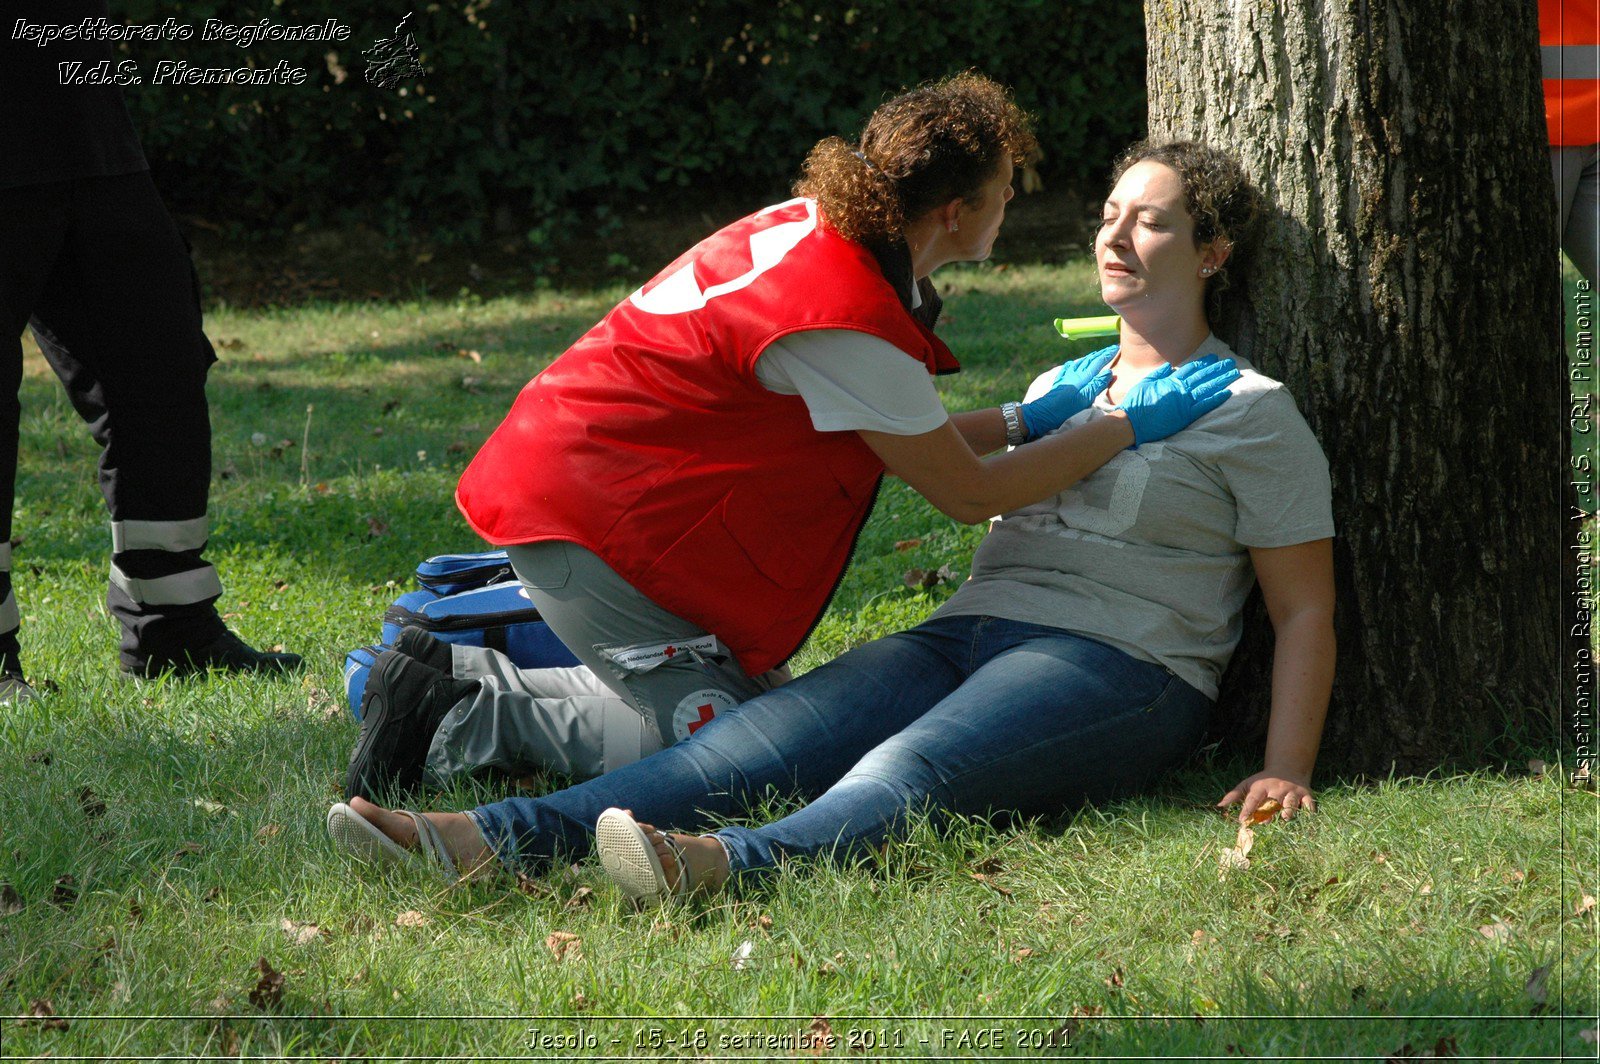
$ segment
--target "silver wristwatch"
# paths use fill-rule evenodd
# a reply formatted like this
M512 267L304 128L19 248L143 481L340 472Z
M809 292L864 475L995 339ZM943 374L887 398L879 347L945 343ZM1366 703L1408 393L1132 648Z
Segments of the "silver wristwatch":
M1007 402L1002 404L1000 408L1006 427L1006 441L1008 445L1015 447L1025 443L1027 439L1027 433L1021 413L1021 405L1016 402Z

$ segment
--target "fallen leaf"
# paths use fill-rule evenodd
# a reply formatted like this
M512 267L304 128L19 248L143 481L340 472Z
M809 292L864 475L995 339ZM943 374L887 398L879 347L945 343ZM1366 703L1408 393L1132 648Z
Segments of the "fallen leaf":
M281 825L275 824L267 824L256 831L254 836L257 841L264 844L270 839L278 835L282 829Z
M65 1031L69 1029L68 1021L57 1016L51 999L34 999L30 1004L28 1013L19 1019L22 1025L37 1025L47 1030Z
M1530 759L1527 763L1527 768L1530 774L1534 778L1540 778L1545 774L1548 768L1548 763L1541 759Z
M1597 1044L1600 1040L1600 1028L1589 1028L1591 1029L1581 1030L1578 1033L1579 1038L1590 1044Z
M1497 917L1493 923L1480 926L1477 930L1479 934L1495 942L1503 942L1509 940L1513 933L1510 927Z
M263 1011L277 1007L281 1002L283 996L285 979L284 975L269 964L265 957L261 957L256 966L259 972L259 977L255 986L250 992L248 1000L252 1006Z
M1596 904L1596 899L1593 895L1583 894L1575 906L1574 916L1581 916L1594 908Z
M949 565L945 565L936 570L926 570L918 568L914 568L907 571L902 578L905 585L914 589L929 590L941 583L955 581L955 574Z
M1250 819L1252 825L1266 822L1281 811L1282 805L1275 799L1269 798L1254 810Z
M754 946L752 940L744 940L732 955L730 963L733 970L738 971L745 970L749 965L749 960L753 952Z
M78 792L78 801L81 809L86 817L93 819L104 815L107 810L106 803L98 797L90 787L85 786Z
M389 531L389 527L387 523L376 517L368 516L366 519L369 529L369 537L374 538L381 537Z
M71 874L65 874L56 878L50 899L52 903L62 908L68 908L74 904L78 896L75 879Z
M204 849L202 845L196 842L190 841L181 844L173 853L173 857L180 857L202 853Z
M1030 947L1020 947L1013 952L1012 957L1013 962L1020 962L1034 956L1034 950Z
M895 542L894 547L895 551L904 552L914 549L922 545L922 539L918 538L912 538Z
M285 918L280 921L280 929L288 935L293 945L302 946L321 939L330 937L329 932L315 923L296 921Z
M1122 970L1119 966L1113 970L1112 974L1104 980L1105 985L1113 989L1120 989L1124 987L1124 978Z
M431 919L420 911L410 910L400 913L394 920L395 926L404 927L417 927L426 926L431 923Z
M593 1003L580 991L575 993L571 999L570 1004L573 1010L577 1012L586 1011L593 1007Z
M226 806L213 800L204 798L196 798L191 802L194 806L211 815L229 813L230 811Z
M1547 983L1553 965L1548 963L1532 971L1525 985L1525 990L1529 998L1536 1003L1543 1004L1547 999Z
M223 1039L222 1050L223 1055L230 1057L237 1057L241 1055L242 1047L241 1038L238 1032L230 1027L225 1027L221 1038Z
M974 866L973 871L984 874L991 875L997 874L1004 871L1004 866L1000 859L996 857L991 856L985 858Z
M544 944L551 953L555 961L559 963L570 958L575 961L582 959L581 937L573 933L562 931L555 931L546 937Z
M475 363L482 363L482 356L480 352L474 349L468 349L463 348L456 350L457 357L467 359Z
M1003 897L1008 899L1013 897L1013 892L1007 888L996 883L991 875L984 873L968 873L971 879L988 887Z
M226 350L237 350L242 348L243 344L242 340L235 338L224 338L216 341L215 346L219 347Z
M758 917L757 924L764 931L771 931L774 925L773 919L770 915L763 913Z
M0 884L0 916L10 916L23 911L24 905L21 896L11 883L7 882Z
M213 886L206 891L203 897L203 901L210 902L217 901L224 895L221 886Z
M1195 946L1201 945L1208 937L1206 932L1201 929L1197 929L1192 933L1191 940L1191 944Z
M1229 870L1247 868L1251 865L1248 856L1254 844L1254 833L1248 825L1241 825L1238 829L1235 847L1223 848L1219 856L1219 879L1225 878Z
M581 886L566 902L564 907L569 910L582 908L587 906L591 903L594 892L591 887Z
M804 1049L812 1055L820 1055L835 1048L838 1041L827 1018L819 1015L815 1017L805 1032L801 1034L800 1048Z

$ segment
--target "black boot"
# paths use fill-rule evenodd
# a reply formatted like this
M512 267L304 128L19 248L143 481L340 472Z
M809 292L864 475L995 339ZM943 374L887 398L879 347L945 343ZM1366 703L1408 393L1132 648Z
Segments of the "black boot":
M448 676L452 675L453 665L453 656L450 644L438 639L419 626L404 627L394 642L394 649Z
M140 655L122 651L121 668L125 673L150 678L169 672L177 676L185 676L213 669L238 672L256 672L266 674L283 674L300 667L303 659L297 654L255 650L229 629L223 631L202 645Z
M370 797L380 788L412 792L421 786L424 762L435 731L449 710L479 686L478 680L455 680L395 649L379 654L369 674L361 704L361 727L346 774L345 797Z

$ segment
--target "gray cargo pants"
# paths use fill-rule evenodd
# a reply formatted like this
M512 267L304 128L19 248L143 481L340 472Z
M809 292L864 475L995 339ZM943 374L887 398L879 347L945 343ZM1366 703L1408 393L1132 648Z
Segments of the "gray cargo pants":
M480 689L449 710L435 733L424 767L428 784L444 788L457 776L492 767L514 772L548 770L583 779L623 766L686 738L715 715L789 679L786 669L750 678L716 637L664 610L639 592L597 556L576 544L548 541L508 548L511 565L545 622L583 664L568 668L518 669L503 653L483 648L453 647L454 677L481 680Z

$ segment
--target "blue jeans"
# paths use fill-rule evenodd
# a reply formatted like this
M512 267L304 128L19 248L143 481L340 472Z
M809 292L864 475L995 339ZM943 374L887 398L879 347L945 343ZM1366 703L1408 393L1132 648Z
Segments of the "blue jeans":
M1208 717L1210 700L1163 667L1139 661L1105 644L1056 628L989 617L944 617L869 643L781 687L725 712L680 744L581 784L538 798L514 797L468 813L505 864L531 869L588 855L598 814L610 805L630 809L638 819L665 829L697 832L719 819L743 815L770 792L799 798L809 804L771 825L717 829L735 873L772 867L785 856L851 856L882 842L915 813L1041 812L1133 792L1180 764L1199 743Z

